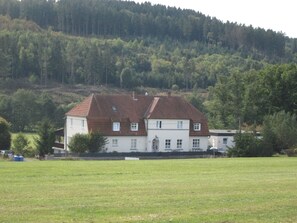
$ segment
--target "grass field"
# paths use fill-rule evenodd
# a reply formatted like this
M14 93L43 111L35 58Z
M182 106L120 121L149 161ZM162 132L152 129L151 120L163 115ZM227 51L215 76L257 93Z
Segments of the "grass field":
M297 158L280 158L223 159L162 160L130 161L52 161L0 162L0 175L1 179L0 188L0 222L196 222L214 222L218 223L245 222L297 222Z

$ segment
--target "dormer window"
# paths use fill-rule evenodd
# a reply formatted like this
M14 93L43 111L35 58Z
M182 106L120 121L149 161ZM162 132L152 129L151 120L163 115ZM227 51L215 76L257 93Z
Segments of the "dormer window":
M201 123L194 123L193 126L193 130L196 131L201 131Z
M131 123L130 127L131 131L138 131L138 123Z
M113 131L120 131L120 122L113 122Z

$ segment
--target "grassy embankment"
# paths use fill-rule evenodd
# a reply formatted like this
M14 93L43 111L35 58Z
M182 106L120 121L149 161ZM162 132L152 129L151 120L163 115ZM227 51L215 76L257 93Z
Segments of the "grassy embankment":
M297 222L297 158L255 158L243 159L214 159L131 161L43 161L21 162L0 162L0 169L1 181L0 188L1 193L0 206L0 222L268 222Z

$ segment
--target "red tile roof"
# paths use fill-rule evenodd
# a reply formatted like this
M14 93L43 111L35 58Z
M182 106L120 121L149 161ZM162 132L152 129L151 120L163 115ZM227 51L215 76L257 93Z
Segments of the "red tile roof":
M86 117L88 122L89 131L99 130L105 135L110 136L141 135L145 136L147 134L145 128L144 119L185 119L191 121L191 127L190 136L205 136L209 135L207 121L203 114L188 102L180 97L172 96L137 96L134 98L129 95L98 95L92 94L71 110L66 114L67 116ZM117 121L121 122L121 127L119 132L112 131L112 122ZM139 123L139 131L135 132L130 130L130 123L133 122ZM193 131L192 124L195 123L201 123L201 131Z

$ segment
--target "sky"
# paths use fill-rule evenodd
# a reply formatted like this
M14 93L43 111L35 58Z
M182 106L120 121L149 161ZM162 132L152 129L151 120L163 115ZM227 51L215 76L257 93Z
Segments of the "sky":
M293 38L297 38L297 0L132 0L139 3L146 2L150 2L153 4L160 4L168 6L173 6L184 9L193 9L211 17L215 17L224 22L228 21L233 22L237 22L238 24L251 25L255 28L258 27L284 33L287 36Z

